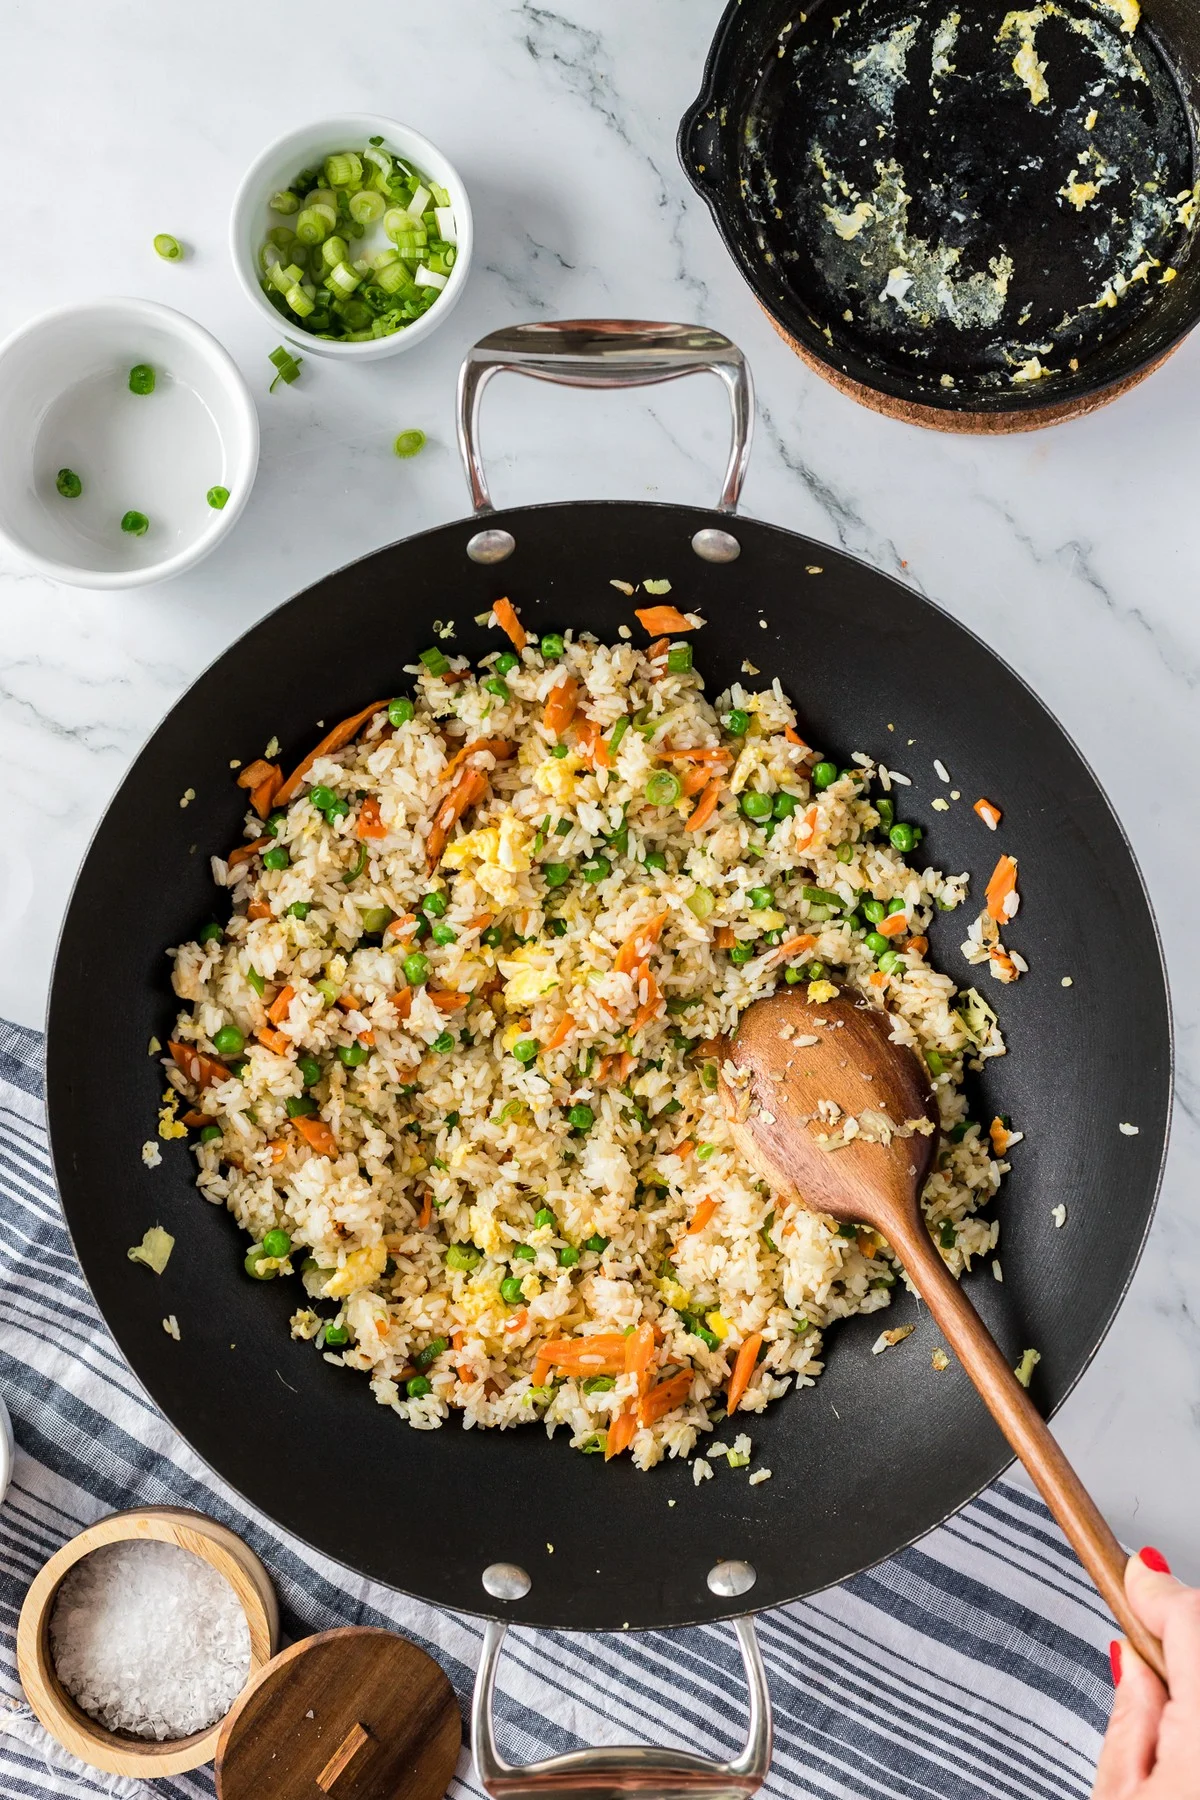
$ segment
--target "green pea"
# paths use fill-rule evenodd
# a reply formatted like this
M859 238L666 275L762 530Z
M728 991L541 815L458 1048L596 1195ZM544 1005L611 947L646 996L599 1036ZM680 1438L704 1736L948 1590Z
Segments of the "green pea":
M395 729L415 718L415 706L413 701L405 696L399 696L390 702L387 709L389 722Z
M305 1087L312 1087L321 1077L321 1066L318 1060L310 1055L303 1055L298 1058L297 1068Z
M774 928L763 934L762 941L764 945L773 948L781 944L784 940L784 933L779 928Z
M879 923L886 915L887 909L884 902L877 899L871 898L862 902L861 910L865 918L873 924Z
M821 761L814 767L811 778L813 786L819 791L823 791L833 784L838 778L839 772L835 764L827 761Z
M752 960L755 954L754 944L740 940L731 947L728 954L731 962L736 965L743 965Z
M773 803L773 818L780 819L794 815L799 803L796 797L789 792L780 791L775 795Z
M557 1259L560 1267L571 1267L577 1265L580 1259L580 1251L573 1246L568 1245L559 1250Z
M514 1259L532 1261L536 1260L536 1251L532 1246L524 1244L517 1244L512 1247L511 1254Z
M756 887L749 890L748 896L753 909L759 910L771 907L774 901L773 891L768 887Z
M609 1245L610 1239L600 1234L594 1234L585 1241L584 1248L598 1254L603 1252Z
M448 908L448 903L445 895L437 890L425 896L419 903L419 909L429 917L438 918L444 916Z
M594 1110L590 1106L581 1103L572 1106L569 1110L567 1116L568 1122L574 1129L585 1132L591 1129L595 1120Z
M511 696L507 683L500 676L492 676L484 679L480 684L483 690L498 698L503 702L507 702Z
M243 1265L246 1273L256 1280L269 1280L276 1277L278 1270L274 1267L265 1268L260 1265L269 1258L264 1244L254 1245L245 1256Z
M770 795L754 790L747 790L740 798L740 809L745 817L754 821L761 821L770 817L773 809L773 801Z
M220 1140L223 1134L220 1125L210 1124L202 1127L199 1133L199 1142L208 1143Z
M886 830L890 828L894 820L894 802L888 797L884 796L879 798L874 802L876 810L879 816L880 826Z
M431 935L434 942L443 947L456 941L458 934L454 928L446 924L438 924L433 929Z
M895 897L887 903L886 912L890 915L907 912L907 903L903 898Z
M64 498L73 499L79 497L82 492L82 483L77 473L69 468L64 467L57 472L56 483L57 491Z
M725 727L733 736L744 736L749 729L750 717L748 713L740 709L732 709L724 718L723 722Z
M359 1067L367 1061L370 1053L368 1047L358 1043L347 1045L340 1045L336 1047L336 1055L345 1067Z
M425 1396L432 1392L432 1383L425 1375L417 1375L408 1379L406 1383L406 1392L409 1398L414 1399Z
M362 915L362 924L363 932L368 935L374 935L381 934L396 916L390 907L384 906L367 909Z
M843 922L851 931L857 931L863 929L864 923L862 915L856 910L851 910L844 915Z
M529 1037L518 1041L513 1045L512 1052L513 1056L519 1063L528 1064L535 1060L539 1051L538 1041Z
M667 867L667 859L663 853L656 851L648 851L644 858L644 867L649 870L665 871Z
M606 841L615 852L620 855L627 854L629 842L628 829L623 826L616 831L606 835Z
M547 1227L552 1227L556 1224L555 1216L552 1210L548 1208L540 1208L536 1213L534 1219L534 1229L541 1229Z
M669 649L667 659L667 668L670 673L680 674L690 672L693 667L693 653L691 645L676 645Z
M917 840L914 828L911 824L899 822L891 826L889 833L889 840L893 847L903 854L909 852L915 847Z
M310 802L317 810L325 812L336 803L337 797L333 790L324 785L316 785L310 791L308 797Z
M245 1036L237 1026L229 1025L219 1029L214 1036L214 1046L219 1056L235 1056L241 1053L245 1045Z
M430 970L429 958L421 952L410 952L403 959L402 966L406 979L410 985L415 987L422 985L427 981Z
M482 1253L473 1243L452 1243L447 1247L445 1260L447 1268L469 1273L476 1268L482 1260Z
M147 516L139 511L131 510L125 513L120 522L120 527L122 531L135 536L142 536L146 534L150 522Z
M550 749L550 756L557 759L564 759L568 754L568 746L560 743L553 745Z
M129 390L136 395L145 396L153 392L156 385L156 376L153 368L146 364L139 364L130 368L128 382Z
M302 921L307 918L311 910L311 903L303 902L294 902L286 908L286 915Z
M324 1343L326 1347L339 1348L345 1345L349 1342L350 1333L347 1327L343 1325L330 1324L325 1327Z
M877 958L877 964L880 970L886 974L893 975L903 972L906 967L903 957L894 950L889 949Z
M290 864L290 854L286 847L279 845L275 845L263 852L262 861L264 869L277 872L286 869Z
M565 644L563 636L555 633L543 635L540 640L540 651L543 658L547 660L554 660L562 657L565 651Z
M326 809L326 818L331 824L347 816L350 810L349 803L339 796L335 796L332 802ZM360 861L365 858L366 850L364 845L360 854Z
M876 931L872 931L866 935L865 940L866 947L871 951L873 955L879 956L889 950L890 946L889 940L882 934Z
M454 1048L456 1040L452 1032L447 1030L438 1034L430 1045L430 1049L439 1054L446 1054Z
M203 927L197 936L200 944L223 941L224 933L223 929L217 922L210 922Z
M285 1102L285 1110L289 1118L307 1117L314 1116L318 1110L316 1102L310 1097L306 1095L288 1097Z
M563 886L570 878L571 870L569 865L564 863L549 863L542 866L542 874L547 886L553 889Z
M274 811L265 822L263 828L265 835L275 839L286 821L286 813L282 811Z
M481 935L481 942L491 948L498 948L503 944L504 936L503 929L495 925L486 929Z
M292 1240L288 1232L280 1228L276 1228L267 1232L262 1241L265 1254L273 1258L282 1260L288 1256L292 1247Z
M519 659L512 651L504 651L495 658L494 669L497 675L504 676L518 666Z
M500 1296L507 1304L514 1305L520 1304L524 1298L523 1287L523 1278L518 1276L510 1276L503 1279L500 1284Z
M608 858L598 855L589 858L580 865L580 871L586 881L595 884L605 879L611 874L612 866Z

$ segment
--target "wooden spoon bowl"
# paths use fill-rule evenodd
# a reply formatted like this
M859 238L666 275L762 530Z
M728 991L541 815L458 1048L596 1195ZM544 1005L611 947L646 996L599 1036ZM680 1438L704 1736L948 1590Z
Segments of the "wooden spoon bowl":
M1166 1681L1161 1645L1130 1610L1123 1585L1127 1556L933 1242L921 1205L921 1192L938 1148L938 1110L928 1077L902 1020L845 990L818 1004L800 990L784 990L749 1006L721 1065L721 1082L733 1134L742 1152L779 1193L842 1223L871 1227L887 1241L1138 1654Z

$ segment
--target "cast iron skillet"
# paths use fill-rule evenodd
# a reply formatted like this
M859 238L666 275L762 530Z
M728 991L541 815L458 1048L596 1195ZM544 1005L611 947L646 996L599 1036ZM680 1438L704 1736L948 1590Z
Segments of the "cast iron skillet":
M713 39L700 94L679 125L678 153L745 279L782 334L819 372L866 404L939 429L1022 430L1089 409L1118 393L1163 358L1200 319L1200 258L1195 253L1195 224L1178 224L1171 207L1165 232L1139 223L1138 200L1147 179L1178 196L1197 181L1196 120L1200 113L1200 13L1191 0L1143 0L1141 26L1126 40L1105 0L1068 0L1075 19L1107 21L1112 41L1133 48L1149 78L1117 80L1098 91L1105 72L1092 45L1059 14L1041 23L1034 41L1049 93L1037 106L1010 66L1018 39L996 40L1008 0L978 0L957 9L944 0L815 0L800 10L786 0L732 0ZM935 302L932 325L917 325L894 300L881 298L893 264L919 266L886 232L873 254L870 228L839 240L824 209L830 199L848 221L854 201L872 198L888 163L903 171L909 238L958 254L951 276L990 279L992 258L1007 254L1014 264L998 317L966 327L950 323ZM881 39L900 49L904 79L879 82L862 60ZM1118 269L1126 276L1140 265L1143 238L1159 262L1125 288L1117 306L1092 306ZM1061 190L1097 173L1098 193L1078 207ZM1014 382L1011 375L1036 352L1052 376ZM951 41L944 22L962 14ZM813 148L832 179L826 188Z
M668 1463L648 1475L575 1452L540 1430L413 1432L373 1400L367 1383L288 1337L297 1284L249 1281L233 1219L198 1198L186 1147L164 1143L162 1168L146 1170L139 1149L153 1134L164 1078L147 1040L165 1040L175 1012L165 952L221 910L207 860L239 840L244 799L228 768L276 734L289 764L336 718L408 686L403 670L428 643L434 615L465 621L455 644L476 657L495 639L469 621L507 593L533 629L585 627L611 640L633 607L609 579L671 578L674 598L708 618L696 650L711 693L737 677L747 656L794 695L809 739L843 760L860 747L911 775L902 810L924 826L928 861L985 880L1001 848L1019 858L1024 905L1010 936L1031 970L1014 988L985 983L1011 1048L980 1077L975 1116L1008 1113L1025 1135L1001 1195L1003 1286L984 1267L971 1277L973 1298L1013 1362L1028 1345L1042 1351L1033 1391L1048 1412L1067 1395L1107 1330L1133 1272L1151 1217L1167 1131L1171 1052L1167 996L1153 918L1127 842L1091 772L1037 698L984 644L929 602L853 559L774 526L731 517L746 448L738 431L722 512L644 503L547 504L456 522L390 546L330 575L259 623L197 680L145 746L100 824L70 900L55 967L49 1016L48 1105L55 1171L80 1262L116 1339L152 1398L211 1467L286 1529L361 1573L445 1606L557 1628L669 1627L782 1603L839 1581L932 1528L998 1474L1011 1456L963 1373L930 1368L937 1334L903 1294L887 1322L918 1321L902 1350L872 1357L879 1318L851 1320L830 1334L827 1373L749 1423L756 1458L774 1477L755 1489L725 1470L696 1490L688 1464ZM750 392L740 353L717 334L687 327L580 322L495 333L469 359L462 401L477 500L487 503L472 430L480 383L499 366L577 382L656 380L716 367L748 421ZM160 1279L125 1254L155 1222L174 1233L177 1248ZM532 1582L527 1597L497 1605L480 1583L492 1563L519 1564ZM962 913L934 924L934 959L964 981ZM755 1583L711 1592L706 1577L723 1558L752 1564ZM962 801L938 813L934 757L948 765ZM988 834L969 804L983 794L1005 810L1000 833ZM175 1313L180 1342L166 1340L160 1320ZM1057 1202L1069 1206L1065 1230L1050 1218Z

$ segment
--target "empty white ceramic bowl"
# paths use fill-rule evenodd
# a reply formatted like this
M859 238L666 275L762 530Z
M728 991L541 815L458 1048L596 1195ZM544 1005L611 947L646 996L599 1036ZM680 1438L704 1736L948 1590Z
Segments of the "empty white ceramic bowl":
M295 129L268 146L252 165L238 188L231 219L231 251L235 272L247 297L276 335L312 354L349 362L375 359L414 349L448 318L465 286L472 255L473 227L470 203L458 171L435 145L407 125L378 115L347 113ZM288 188L303 169L320 167L332 152L361 149L372 136L450 194L458 242L455 262L437 302L409 326L384 337L355 343L319 338L277 310L264 295L258 254L271 227L290 223L288 219L269 210L268 200L276 191Z
M175 310L142 299L116 298L81 303L44 314L0 345L0 536L40 572L68 584L99 589L125 588L164 580L201 561L230 530L248 498L258 462L258 420L248 389L230 356L207 331ZM154 392L142 396L129 390L130 369L146 363L156 371ZM74 470L83 486L78 498L65 498L57 489L58 472ZM142 537L121 530L121 518L130 511L144 513L150 526ZM205 496L213 487L226 487L230 497L221 511L210 506Z

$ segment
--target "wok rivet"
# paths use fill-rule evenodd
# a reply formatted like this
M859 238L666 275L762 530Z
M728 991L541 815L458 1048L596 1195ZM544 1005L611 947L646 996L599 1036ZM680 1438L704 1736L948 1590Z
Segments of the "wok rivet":
M494 1598L504 1600L519 1600L529 1593L532 1585L531 1578L525 1570L516 1564L500 1562L489 1565L483 1572L482 1583L486 1592Z
M730 563L739 557L741 549L739 541L730 533L716 527L707 527L696 532L691 541L694 552L703 560L716 564Z
M478 532L469 539L466 548L467 556L478 564L491 565L507 559L516 549L515 539L511 533L499 528L490 528Z
M747 1561L731 1560L717 1564L707 1575L707 1585L712 1592L721 1597L736 1597L746 1593L755 1585L757 1578L756 1570Z

